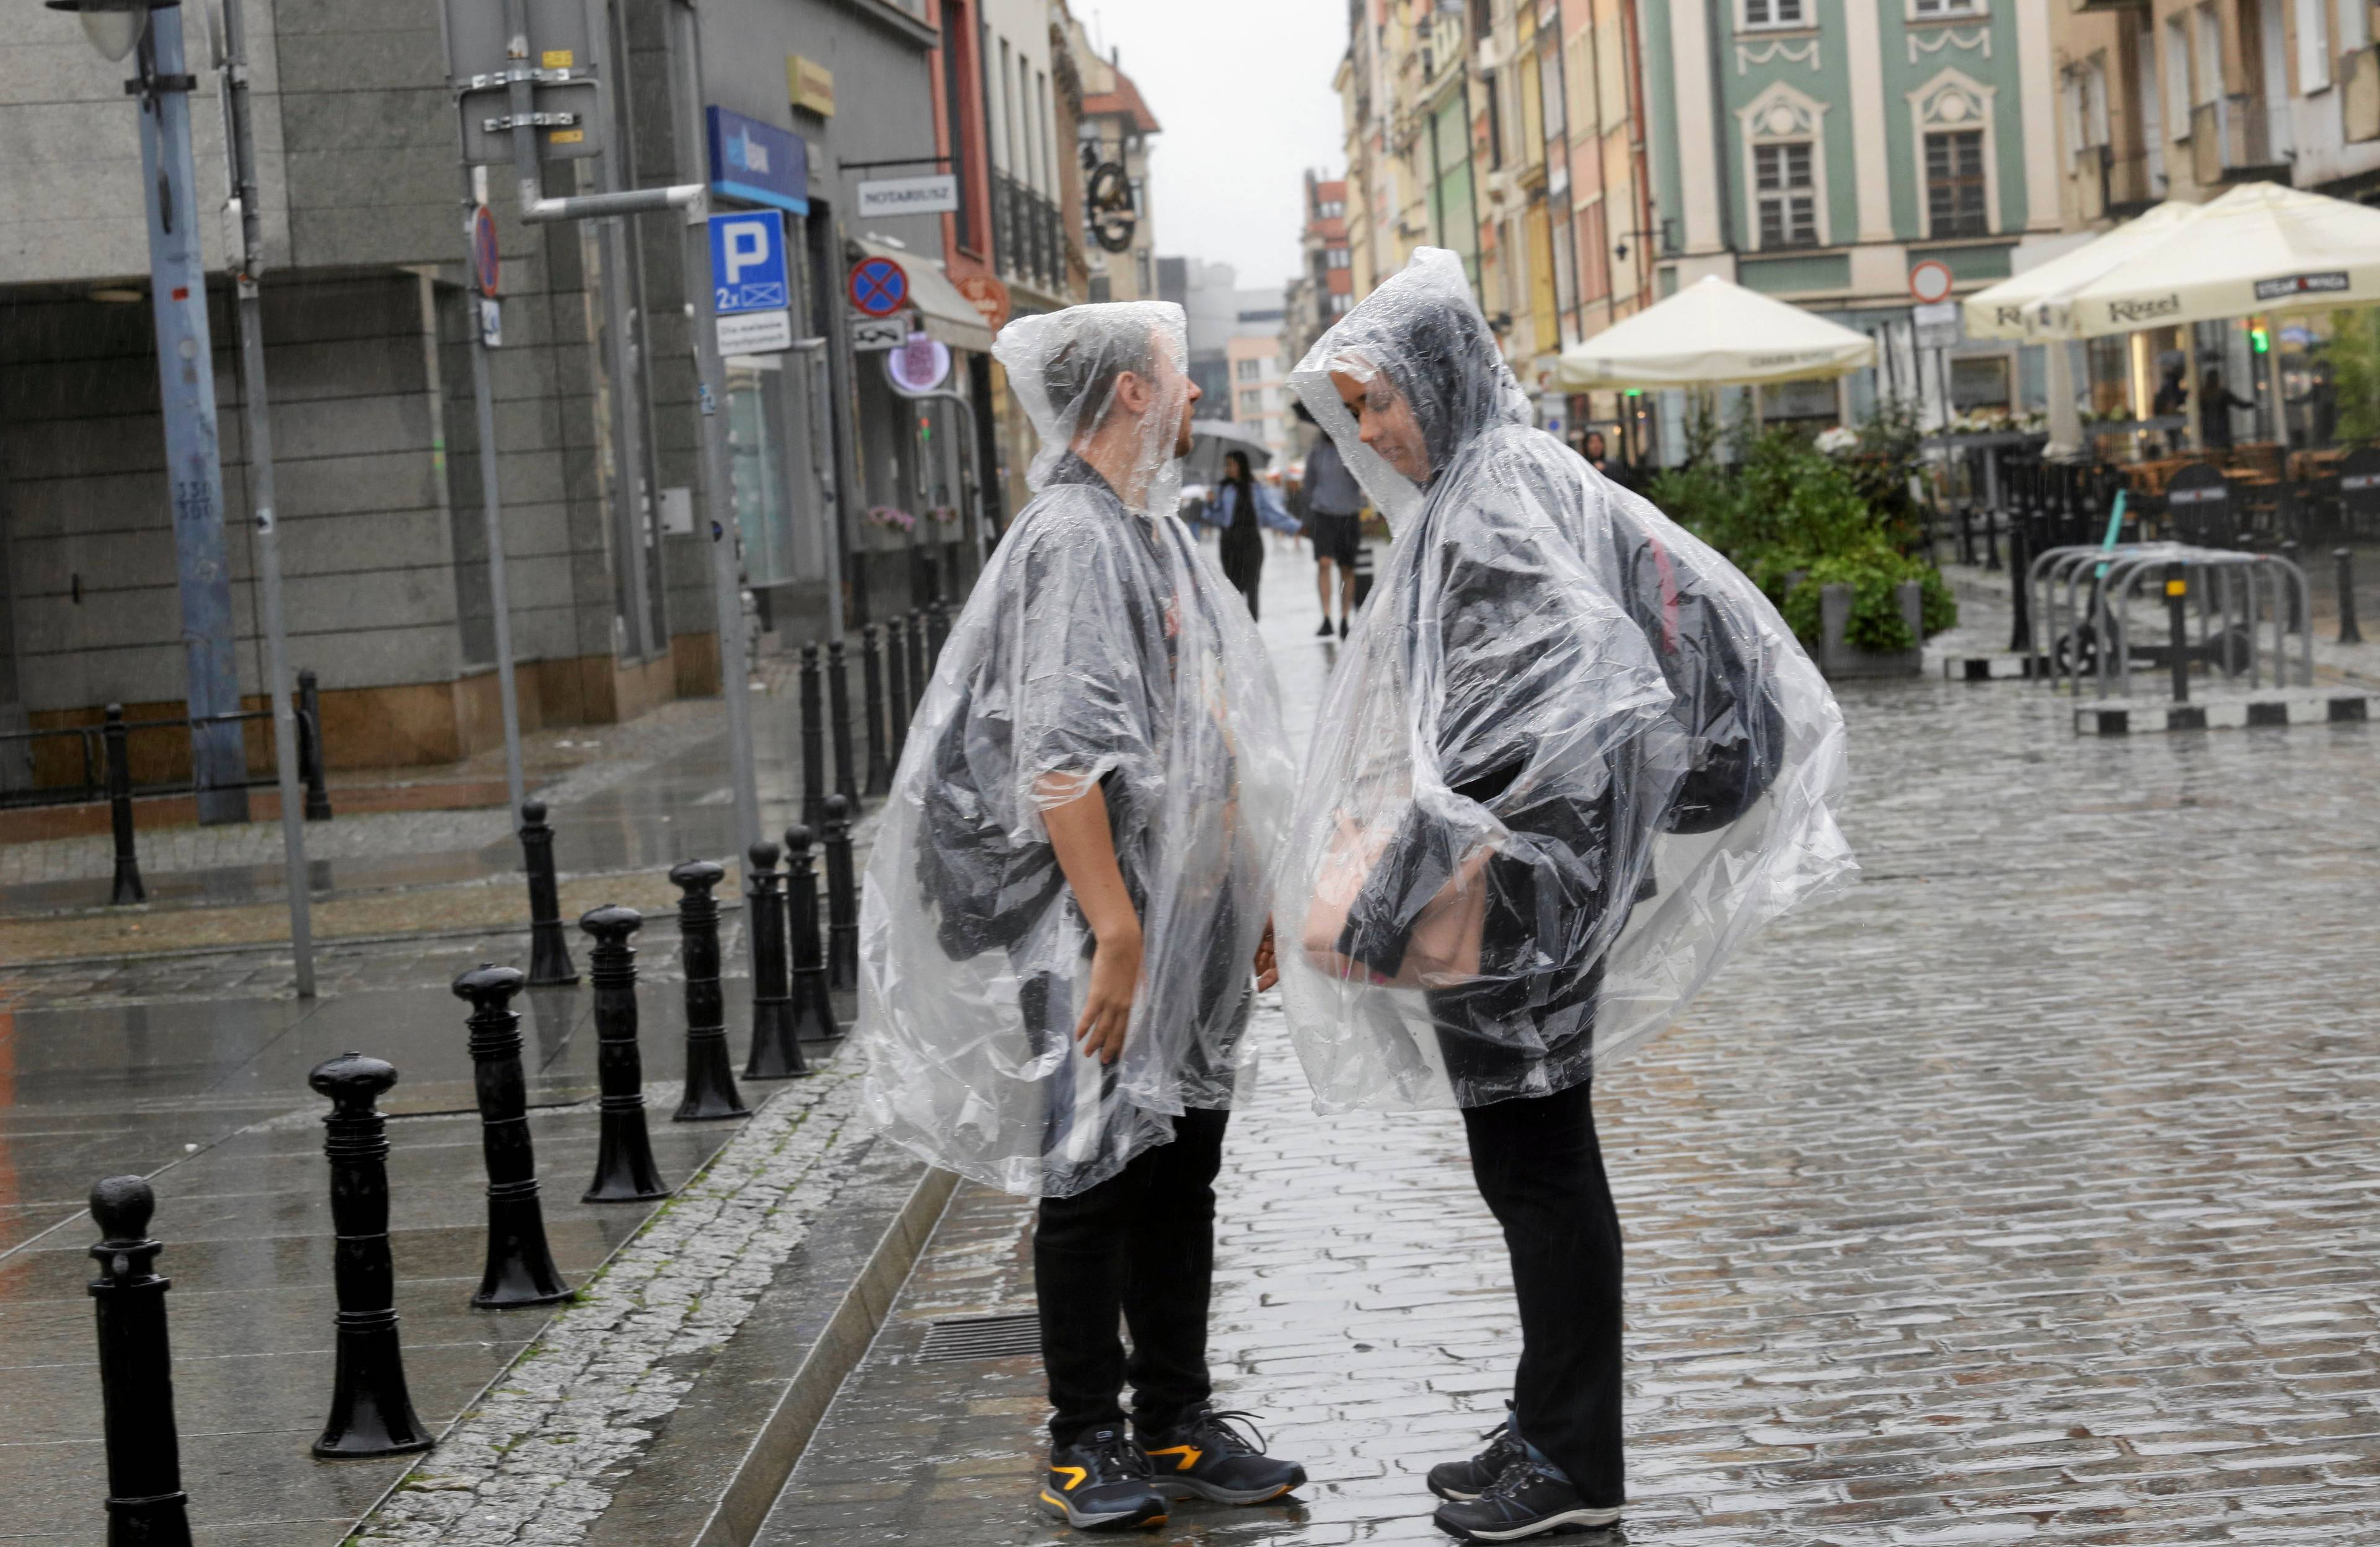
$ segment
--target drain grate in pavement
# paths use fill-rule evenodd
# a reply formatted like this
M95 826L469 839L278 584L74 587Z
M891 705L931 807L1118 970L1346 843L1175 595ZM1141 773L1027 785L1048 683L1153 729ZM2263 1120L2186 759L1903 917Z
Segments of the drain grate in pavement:
M937 1320L933 1322L917 1358L927 1361L990 1358L1037 1353L1040 1347L1038 1312L1027 1312L990 1317Z

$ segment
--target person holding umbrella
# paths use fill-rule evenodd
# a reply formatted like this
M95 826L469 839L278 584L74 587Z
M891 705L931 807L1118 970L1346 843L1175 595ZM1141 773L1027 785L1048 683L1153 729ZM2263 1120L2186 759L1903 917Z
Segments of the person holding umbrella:
M1219 556L1226 579L1243 595L1251 618L1258 616L1260 581L1265 557L1262 530L1295 532L1296 525L1272 490L1253 476L1245 452L1235 449L1225 454L1224 474L1209 499L1206 520L1220 530Z

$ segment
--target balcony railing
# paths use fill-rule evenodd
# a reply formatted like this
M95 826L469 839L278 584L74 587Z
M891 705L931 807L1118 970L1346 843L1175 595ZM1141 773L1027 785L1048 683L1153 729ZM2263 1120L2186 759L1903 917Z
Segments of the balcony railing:
M2190 120L2194 178L2201 186L2250 178L2270 172L2277 162L2270 148L2270 116L2262 99L2235 93L2193 107Z
M992 194L994 236L997 265L1007 277L1026 282L1052 294L1062 288L1064 281L1063 222L1056 204L1006 175L994 173Z
M2095 191L2096 208L2086 212L2086 218L2128 218L2153 204L2158 195L2146 154L2118 155L2111 146L2096 146L2095 174L2085 177L2085 193Z

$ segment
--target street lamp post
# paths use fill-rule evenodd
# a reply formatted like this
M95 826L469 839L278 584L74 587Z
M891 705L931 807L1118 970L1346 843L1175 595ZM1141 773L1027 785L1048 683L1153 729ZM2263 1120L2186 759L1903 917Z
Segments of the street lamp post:
M141 160L171 514L175 535L195 789L200 820L210 824L247 821L245 744L237 719L239 698L226 551L211 333L191 147L189 95L197 81L188 71L179 6L150 10L147 0L44 0L50 8L78 12L95 48L115 61L136 52Z

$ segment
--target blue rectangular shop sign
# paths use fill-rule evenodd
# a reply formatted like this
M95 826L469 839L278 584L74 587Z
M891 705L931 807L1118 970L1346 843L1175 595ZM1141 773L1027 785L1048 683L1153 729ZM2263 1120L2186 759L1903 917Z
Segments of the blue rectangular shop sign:
M807 214L808 145L800 136L717 106L706 108L709 159L712 189L719 194L801 214Z

